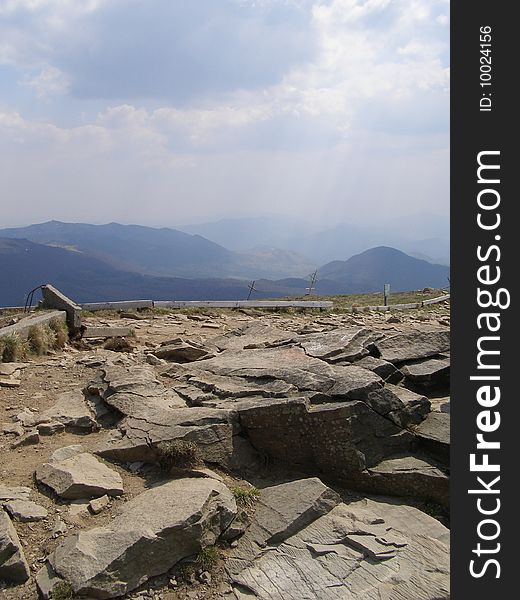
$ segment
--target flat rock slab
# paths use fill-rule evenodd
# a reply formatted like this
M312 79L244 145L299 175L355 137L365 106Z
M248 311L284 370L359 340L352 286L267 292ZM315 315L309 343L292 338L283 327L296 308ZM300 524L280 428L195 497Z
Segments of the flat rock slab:
M246 348L259 348L288 343L294 337L293 333L281 329L261 322L254 322L222 335L209 339L210 343L221 350L240 350Z
M31 493L31 489L27 487L18 486L14 487L10 487L6 486L0 484L0 501L19 500L28 500Z
M449 507L449 478L441 468L439 464L429 458L416 456L405 456L388 459L362 473L354 484L361 490L374 493L395 496L420 498L433 501L445 507Z
M0 510L0 580L12 583L19 584L24 582L29 578L30 574L29 568L19 539L15 529L9 517L5 511Z
M103 457L123 462L133 462L137 461L156 462L158 458L156 447L159 442L178 440L190 441L196 443L205 461L230 467L234 451L234 442L238 429L237 414L231 411L201 407L189 408L185 407L172 410L157 410L141 418L127 417L119 424L119 429L108 435L105 441L98 446L96 453Z
M404 365L401 369L402 373L411 384L427 388L449 384L450 368L450 357L444 357L442 358L434 358L419 362Z
M41 580L50 579L56 575L70 582L75 593L93 598L110 598L124 595L144 583L150 578L165 573L183 558L196 554L205 546L214 544L236 515L237 509L233 496L224 484L209 478L174 480L146 491L125 504L118 515L106 526L82 531L65 539L49 557L50 572L46 565Z
M190 406L208 406L217 404L222 400L246 398L251 396L262 397L281 397L295 394L298 390L295 386L279 380L269 380L256 383L248 381L242 378L218 375L208 372L191 370L187 367L174 366L162 374L178 381L175 385L175 391L181 395Z
M22 369L27 367L30 364L28 363L10 362L12 363L0 363L0 376L7 377L11 376Z
M382 337L382 334L376 333L366 328L352 328L348 329L337 329L333 331L325 333L311 334L294 340L304 349L307 355L332 363L343 362L350 362L360 359L369 354L368 346Z
M323 515L329 512L342 501L339 495L325 485L317 478L311 478L292 481L261 489L251 524L241 539L239 545L231 554L230 559L226 565L228 572L237 573L243 570L245 561L251 562L259 553L260 549L280 543L298 532Z
M48 512L44 507L29 500L11 500L4 505L5 510L8 512L12 519L22 522L31 522L43 520L48 517Z
M67 458L40 465L36 470L36 477L37 481L49 487L62 498L73 499L97 497L107 494L113 496L121 495L123 491L122 479L118 473L104 464L92 455L87 453L80 453Z
M257 598L263 600L300 600L304 598L322 600L343 600L347 598L357 600L379 599L420 600L448 600L450 594L448 530L432 518L414 508L366 500L349 504L340 504L280 545L263 549L253 561L243 561L240 573L232 573L236 598Z
M420 441L422 447L445 464L449 464L450 452L450 414L445 412L432 412L421 424L414 428L414 432Z
M379 352L382 359L398 365L407 362L432 357L436 355L445 353L450 350L450 331L432 331L426 332L422 331L420 332L402 333L387 337L377 342L376 347Z
M295 347L277 347L279 348L256 349L237 351L226 351L212 359L200 361L191 365L195 368L230 377L239 377L256 380L280 380L295 386L301 391L316 391L327 395L334 399L345 398L357 399L366 397L368 393L382 385L381 378L371 371L353 366L332 366L319 359L307 356L303 349Z
M44 423L62 423L64 427L84 431L94 431L100 428L89 407L81 390L66 392L59 395L55 404L47 410L41 413L41 417L45 419ZM48 436L48 433L43 434Z
M164 344L153 350L153 354L158 358L174 362L185 363L215 356L216 352L214 348L210 348L191 341L180 338L173 342Z
M234 411L196 406L188 409L185 401L174 391L165 387L156 377L152 367L133 367L132 369L121 367L105 369L104 376L104 387L99 392L106 403L115 408L123 415L116 430L112 431L97 449L97 455L124 462L155 462L158 456L155 448L159 442L178 440L190 441L197 444L204 460L230 467L236 450L235 438L239 432L238 415Z
M111 366L104 369L102 382L97 391L104 403L122 415L139 419L145 419L160 411L167 411L177 407L186 407L185 401L174 391L166 388L157 378L154 369L148 366L136 366L131 368L122 366Z
M371 356L367 356L354 362L355 366L361 367L372 371L382 378L386 382L393 384L395 384L402 380L404 376L400 370L391 363L382 359Z

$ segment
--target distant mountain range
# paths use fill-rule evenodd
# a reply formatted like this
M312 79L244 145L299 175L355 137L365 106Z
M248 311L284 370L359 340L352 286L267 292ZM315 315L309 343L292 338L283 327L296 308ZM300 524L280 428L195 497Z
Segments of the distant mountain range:
M261 245L291 250L307 257L316 264L322 264L337 259L345 260L354 255L376 246L384 245L398 249L408 254L436 264L449 264L449 219L434 215L412 215L388 220L381 227L375 219L373 224L362 225L343 222L327 227L311 224L299 218L274 216L266 217L225 219L207 223L179 226L181 230L191 234L198 234L232 250L241 252L257 245Z
M86 302L131 299L177 300L218 299L245 299L249 292L248 285L252 279L256 280L254 298L304 295L309 279L300 277L297 268L293 277L269 278L264 273L278 270L269 263L283 260L289 254L269 248L257 248L258 265L240 266L248 275L230 277L229 272L238 272L235 253L198 235L191 235L173 230L113 224L106 225L64 224L56 221L24 228L0 230L0 306L22 305L29 290L43 283L52 283L78 302ZM332 261L319 268L316 293L326 295L380 291L385 283L390 283L393 291L446 286L449 267L429 263L388 247L375 247L343 261Z
M317 267L312 261L290 250L271 248L257 244L246 252L232 251L197 234L193 235L171 228L158 229L144 226L113 223L102 225L50 221L45 223L18 228L0 229L0 237L8 238L27 239L35 243L55 246L82 253L100 260L117 269L150 275L193 278L217 276L227 278L276 278L292 276L305 276Z

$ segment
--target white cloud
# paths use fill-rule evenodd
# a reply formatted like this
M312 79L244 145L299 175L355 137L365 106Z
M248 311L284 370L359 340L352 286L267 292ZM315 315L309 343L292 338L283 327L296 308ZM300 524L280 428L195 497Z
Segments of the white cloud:
M347 190L357 191L360 211L374 210L390 196L399 199L401 211L431 204L439 194L435 182L443 179L444 211L447 204L447 181L440 173L447 168L449 72L445 1L432 0L227 0L196 3L149 0L5 0L0 6L0 61L16 72L19 87L3 97L5 109L0 112L0 161L9 167L0 178L3 191L30 204L42 196L55 217L65 208L68 196L76 194L98 211L114 206L114 220L126 199L142 217L150 206L157 212L174 196L185 213L213 211L215 202L225 210L244 208L244 197L276 209L290 210L292 202L312 211L317 198L337 216ZM27 94L24 111L18 107L19 94ZM402 190L402 175L410 176L410 188ZM22 177L29 164L32 174L29 179Z

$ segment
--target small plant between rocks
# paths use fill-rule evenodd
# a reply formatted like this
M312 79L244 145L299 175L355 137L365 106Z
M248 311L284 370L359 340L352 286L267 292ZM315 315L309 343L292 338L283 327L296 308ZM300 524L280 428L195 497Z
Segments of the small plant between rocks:
M181 440L172 440L174 441L162 442L157 445L158 459L159 466L163 469L169 471L173 469L187 469L194 468L203 464L201 453L197 445L193 442Z
M233 494L238 505L245 507L250 507L254 505L260 496L260 490L255 487L246 488L238 486L234 486L231 490Z
M73 589L70 583L66 581L59 581L54 587L51 593L50 598L53 600L71 600L74 598L74 594Z
M205 571L209 571L217 564L221 557L220 551L217 546L207 546L200 551L197 556L195 562L197 567Z

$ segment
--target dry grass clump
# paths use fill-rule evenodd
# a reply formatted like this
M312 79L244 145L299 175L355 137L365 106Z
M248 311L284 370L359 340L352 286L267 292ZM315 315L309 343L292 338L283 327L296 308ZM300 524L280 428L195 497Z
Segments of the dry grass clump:
M26 340L20 338L18 334L14 333L0 338L0 360L3 362L16 362L25 360L30 355L44 355L51 351L63 348L68 339L68 329L65 323L59 319L55 318L50 321L49 324L40 324L31 326L28 331Z
M69 334L67 324L63 320L53 317L49 322L49 328L54 332L55 336L55 348L63 348L68 340Z
M27 341L31 354L41 355L46 354L53 346L53 333L48 326L38 325L34 325L28 330Z
M105 343L103 347L108 350L116 352L132 352L134 347L127 338L121 337L113 337L108 339Z
M19 338L18 334L11 334L0 338L0 358L2 362L16 362L25 360L27 356L27 346L25 342Z
M178 469L189 469L199 466L203 463L201 454L197 445L193 442L181 440L172 440L174 441L162 442L157 445L158 457L158 461L161 468L165 470Z

